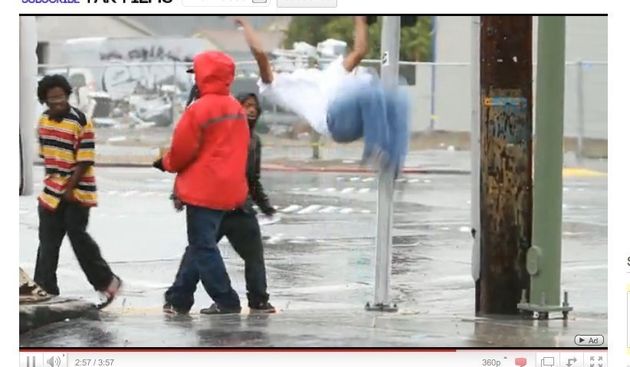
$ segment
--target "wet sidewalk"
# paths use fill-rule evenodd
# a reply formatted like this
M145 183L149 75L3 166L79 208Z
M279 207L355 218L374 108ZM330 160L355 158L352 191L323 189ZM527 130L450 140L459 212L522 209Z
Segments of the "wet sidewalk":
M77 320L47 326L35 332L23 334L20 339L20 347L500 347L504 346L521 347L575 347L575 335L603 335L606 328L605 320L581 317L567 320L555 319L545 321L525 320L517 318L480 318L408 311L403 309L394 314L372 313L357 307L345 309L284 310L277 314L267 315L206 315L174 316L162 315L159 309L146 310L114 309L101 313L101 321L87 320Z
M301 173L267 172L262 176L273 205L278 206L280 221L262 227L269 289L271 301L281 312L273 316L201 316L198 311L212 302L202 288L198 286L192 317L165 317L161 311L164 291L172 282L186 244L185 216L174 211L168 198L172 188L172 177L148 168L99 168L100 203L91 216L90 230L113 269L126 282L124 293L96 320L72 320L46 326L21 335L21 347L60 347L273 346L279 347L342 346L417 346L438 347L493 346L497 347L546 346L575 347L574 339L577 334L607 336L607 181L605 176L568 177L563 184L563 229L562 290L567 291L575 311L565 325L563 320L537 321L475 318L475 291L471 271L472 240L470 234L470 177L463 175L408 175L397 186L395 195L391 297L401 310L395 314L366 313L364 306L374 295L374 227L376 203L376 181L373 175L326 173ZM35 197L21 197L20 202L20 265L31 274L37 251L37 214ZM69 245L64 243L60 257L58 276L62 294L88 300L93 293L78 265ZM245 302L244 263L226 241L219 244L233 286Z

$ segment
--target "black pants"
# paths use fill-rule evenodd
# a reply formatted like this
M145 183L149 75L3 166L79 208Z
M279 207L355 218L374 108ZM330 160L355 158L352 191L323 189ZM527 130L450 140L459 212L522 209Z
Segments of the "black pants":
M248 303L249 307L255 307L261 303L265 303L270 299L267 292L266 273L263 250L263 244L259 225L255 213L240 209L230 212L226 212L220 225L217 235L217 244L225 235L234 249L245 262L245 275ZM196 285L199 280L199 275L196 269L185 265L191 260L186 258L188 250L182 260L176 276L175 284L183 283ZM174 298L178 287L172 286L165 294L166 301L175 305L179 308L189 310L195 301L192 297L184 301ZM190 288L186 294L193 294L195 290Z
M98 245L86 231L88 223L90 208L74 203L61 202L55 211L50 211L39 205L39 245L36 263L34 281L49 294L56 295L60 294L56 273L60 249L63 239L67 233L73 250L82 269L91 285L98 291L105 290L113 279L114 275L106 261L102 257Z

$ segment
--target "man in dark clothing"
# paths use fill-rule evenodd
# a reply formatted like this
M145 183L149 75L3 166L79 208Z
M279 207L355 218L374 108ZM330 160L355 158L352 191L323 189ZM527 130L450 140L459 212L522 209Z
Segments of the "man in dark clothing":
M275 313L275 309L269 302L269 295L267 289L262 238L254 206L255 203L265 215L272 216L276 210L271 206L260 181L261 157L261 145L259 137L254 132L256 123L261 113L259 101L255 94L244 94L237 97L246 112L251 135L247 161L247 169L246 173L249 190L249 194L246 203L240 208L225 213L217 234L217 243L226 235L235 250L245 262L245 274L249 311L255 313ZM183 266L190 259L183 258L176 278L187 279L187 284L196 284L199 278L196 272ZM164 307L165 312L187 313L189 309L175 309L168 303L171 288L165 294L166 303ZM201 310L201 314L217 314L224 313L214 304L209 307ZM183 204L173 195L174 205L177 210L183 210ZM194 101L195 88L193 88L189 102ZM194 299L190 299L190 305L194 304Z
M266 216L271 216L275 213L275 209L269 204L269 200L260 181L261 161L261 151L262 145L260 141L260 137L255 133L256 124L261 114L261 107L257 95L253 93L246 93L238 96L237 98L244 108L247 115L251 135L248 159L247 177L249 188L249 195L245 206L253 211L252 203L255 203Z

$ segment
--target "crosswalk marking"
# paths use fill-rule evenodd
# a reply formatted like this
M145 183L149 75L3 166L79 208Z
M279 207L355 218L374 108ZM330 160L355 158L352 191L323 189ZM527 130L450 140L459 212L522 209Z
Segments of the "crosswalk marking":
M296 204L292 204L285 207L275 205L274 207L278 212L286 214L295 214L299 215L310 214L349 214L353 213L372 214L371 210L363 209L362 210L345 207L341 207L332 205L326 206L314 204L306 207ZM117 214L111 215L101 212L95 212L94 215L97 218L113 217L123 219L129 216L125 214ZM19 214L23 218L33 218L37 216L37 213L29 210L22 209ZM159 192L146 192L139 195L144 197L159 195ZM260 209L254 204L254 209L260 213Z
M286 204L279 206L274 204L274 208L279 212L289 214L297 214L301 215L306 214L347 214L354 213L371 214L370 210L355 209L330 205L308 205ZM292 190L298 193L315 193L317 192L335 194L368 194L375 191L372 185L358 185L358 187L325 187L293 188ZM151 191L133 190L103 190L101 194L107 197L109 196L127 198L166 198L170 197L171 190L155 190ZM345 178L348 180L362 182L369 182L376 180L371 177L366 178L356 177ZM19 214L23 217L37 216L37 213L22 209ZM417 182L421 180L414 179L407 182ZM124 216L115 216L113 217L124 218ZM259 212L261 211L255 206L254 208Z
M298 205L292 205L288 207L280 211L284 213L289 213L294 212L298 210L302 209L302 206Z
M319 213L332 213L336 212L339 208L334 206L329 206L325 208L320 210Z
M357 193L364 194L368 193L372 191L372 189L368 187L360 188L351 187L339 188L330 187L325 189L322 189L321 192L329 193L333 193L338 192L342 194L347 194L356 192ZM320 191L319 188L312 188L304 189L294 188L293 191L297 192L306 193L306 192L310 193L314 193Z
M315 212L321 208L323 207L320 205L311 205L297 212L299 214L309 214Z

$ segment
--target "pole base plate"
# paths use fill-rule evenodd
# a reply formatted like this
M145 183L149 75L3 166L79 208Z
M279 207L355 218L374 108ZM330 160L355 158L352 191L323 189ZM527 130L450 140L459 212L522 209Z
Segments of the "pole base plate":
M380 303L376 304L370 304L369 302L365 305L365 309L368 311L384 312L388 312L393 313L398 311L398 308L396 304L384 304Z
M538 319L545 320L549 319L549 314L553 312L561 312L563 315L563 319L567 320L569 312L573 311L573 307L568 305L559 305L555 306L551 305L542 305L526 303L519 303L517 306L518 309L523 312L530 312L538 314Z

